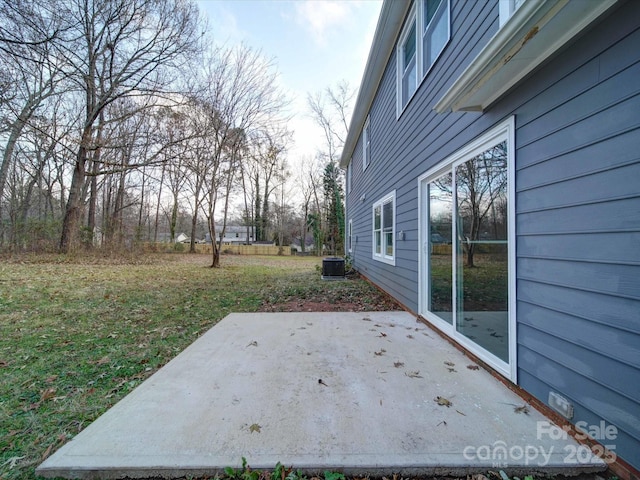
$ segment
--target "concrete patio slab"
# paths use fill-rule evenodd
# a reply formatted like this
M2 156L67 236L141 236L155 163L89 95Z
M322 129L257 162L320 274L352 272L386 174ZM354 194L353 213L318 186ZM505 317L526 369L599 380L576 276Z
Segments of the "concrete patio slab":
M523 401L482 368L474 370L471 360L406 312L374 312L366 313L281 313L231 314L40 465L36 473L48 477L87 478L133 478L214 475L227 466L239 467L243 455L253 468L273 468L277 461L308 473L337 470L354 475L460 475L500 468L508 472L548 473L604 470L601 460L574 454L585 450L570 438L556 439L546 418L531 408L528 413L517 412ZM571 464L577 457L584 463Z

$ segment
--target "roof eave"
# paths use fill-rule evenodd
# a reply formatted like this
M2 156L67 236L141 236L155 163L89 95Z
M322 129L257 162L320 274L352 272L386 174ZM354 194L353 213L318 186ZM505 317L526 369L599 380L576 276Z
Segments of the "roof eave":
M382 6L373 41L363 75L354 109L340 159L340 167L346 168L349 163L374 98L392 52L406 14L411 4L411 0L385 0Z

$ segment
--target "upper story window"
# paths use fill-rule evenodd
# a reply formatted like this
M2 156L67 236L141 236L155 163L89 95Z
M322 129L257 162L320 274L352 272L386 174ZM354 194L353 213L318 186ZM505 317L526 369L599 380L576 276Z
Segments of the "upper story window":
M370 125L370 117L368 116L363 129L363 171L366 169L370 161L370 148L371 144Z
M450 13L449 0L423 0L423 75L426 75L441 53L449 39L450 35L450 22L449 17Z
M442 52L450 37L450 0L416 0L408 16L397 46L397 114L398 118L416 91L421 81L427 74Z
M346 192L348 195L351 191L352 171L352 166L353 160L351 160L347 166L346 173L346 182L345 180L346 188Z
M499 23L501 28L507 21L515 12L526 0L499 0Z
M402 34L400 40L398 47L398 88L399 112L401 112L410 100L417 88L418 57L417 56L418 44L416 36L417 24L416 12L414 7Z

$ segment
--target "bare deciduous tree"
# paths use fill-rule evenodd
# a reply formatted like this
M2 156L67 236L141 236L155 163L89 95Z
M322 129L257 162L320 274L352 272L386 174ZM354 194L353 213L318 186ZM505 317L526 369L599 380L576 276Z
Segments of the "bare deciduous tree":
M197 9L192 3L175 0L158 1L150 0L74 0L60 3L58 7L69 23L69 27L56 43L57 50L69 66L71 77L84 98L84 113L60 241L60 250L67 253L75 244L84 201L83 194L87 166L91 153L96 147L96 125L100 115L108 105L121 98L128 97L159 96L168 89L172 79L170 72L180 66L197 45L195 36L198 29Z

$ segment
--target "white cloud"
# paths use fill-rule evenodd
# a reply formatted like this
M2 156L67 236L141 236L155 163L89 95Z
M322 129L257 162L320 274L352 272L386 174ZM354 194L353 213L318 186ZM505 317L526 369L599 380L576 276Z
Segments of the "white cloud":
M321 47L326 46L329 32L334 28L344 23L350 18L349 14L351 10L349 2L333 0L307 0L295 3L296 17L297 23L303 27L309 30L315 42Z

